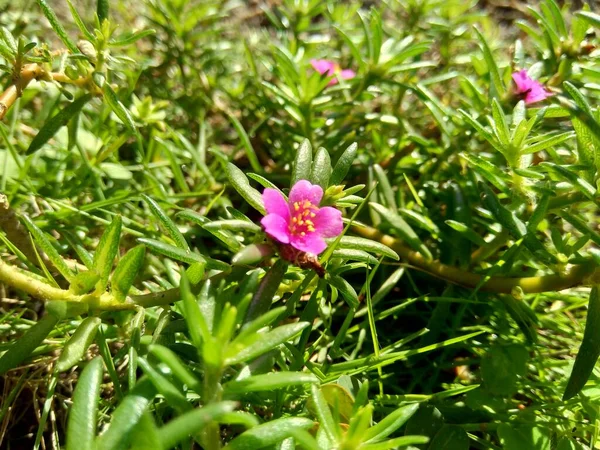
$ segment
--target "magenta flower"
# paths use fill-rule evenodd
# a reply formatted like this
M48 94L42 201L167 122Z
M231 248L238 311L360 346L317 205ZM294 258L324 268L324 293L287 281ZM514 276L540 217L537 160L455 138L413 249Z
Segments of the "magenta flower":
M277 189L267 188L263 191L262 197L267 214L261 221L266 233L272 238L283 244L289 244L296 249L308 253L319 254L328 246L323 238L335 237L341 233L343 228L341 211L331 207L318 207L323 195L322 188L305 180L299 180L291 189L288 203Z
M338 64L332 61L323 59L317 60L314 59L310 61L312 66L316 71L322 75L325 75L333 77L328 84L329 86L334 85L339 82L335 77L336 73L340 75L342 79L350 79L355 78L356 74L353 70L349 69L344 69L342 70Z
M512 74L513 81L515 82L517 88L516 93L524 97L525 103L529 104L542 101L551 96L552 94L545 90L544 86L540 82L529 77L526 70L522 70Z

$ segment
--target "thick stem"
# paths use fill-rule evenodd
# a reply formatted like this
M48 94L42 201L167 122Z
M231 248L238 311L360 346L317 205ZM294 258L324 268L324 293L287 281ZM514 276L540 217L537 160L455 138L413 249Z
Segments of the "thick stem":
M591 265L574 265L568 270L561 274L532 277L509 277L493 276L483 283L485 276L473 273L443 264L438 261L428 261L421 254L410 249L400 241L371 227L354 225L353 230L362 236L380 242L396 251L400 257L405 260L417 269L424 271L436 277L464 287L475 288L481 284L481 290L490 292L503 293L511 293L514 288L520 287L524 293L536 293L552 291L558 291L582 284L596 272L600 272L600 270Z
M1 94L0 95L0 121L4 118L9 109L13 106L14 102L21 96L22 92L32 80L48 76L43 68L37 64L28 64L23 66L19 75L18 79Z
M79 303L87 305L91 308L95 308L105 310L128 310L135 309L136 304L130 301L126 302L120 302L107 292L100 295L94 294L87 294L79 295L67 290L57 288L29 276L15 267L0 260L0 283L4 283L12 287L25 292L36 298L46 301L61 301Z

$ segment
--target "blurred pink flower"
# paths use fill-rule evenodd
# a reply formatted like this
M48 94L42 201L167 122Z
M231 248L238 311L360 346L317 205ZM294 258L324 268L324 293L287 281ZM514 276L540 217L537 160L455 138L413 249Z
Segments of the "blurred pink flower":
M291 189L288 203L277 189L267 188L263 191L262 197L267 214L261 221L266 233L272 238L283 244L289 244L296 249L308 253L319 254L328 246L323 238L336 237L342 232L343 226L341 212L333 207L318 207L323 195L322 188L305 180L299 180Z
M333 77L328 84L329 86L334 85L339 82L335 76L336 74L340 75L342 79L350 79L355 78L356 74L353 70L349 69L341 69L339 65L333 61L321 59L317 60L314 59L310 61L312 66L316 71L322 75L325 75Z
M515 82L517 88L516 93L524 97L525 103L529 104L542 101L551 96L552 94L545 90L544 86L540 82L529 77L526 70L522 70L512 74L513 81Z

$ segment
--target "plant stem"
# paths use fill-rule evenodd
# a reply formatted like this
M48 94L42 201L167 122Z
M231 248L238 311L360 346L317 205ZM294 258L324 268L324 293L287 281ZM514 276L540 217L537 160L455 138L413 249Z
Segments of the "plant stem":
M563 274L559 274L531 277L509 277L493 276L481 286L481 290L490 292L503 293L511 293L514 288L519 287L526 293L536 293L552 291L558 291L583 284L588 279L596 276L600 269L588 264L573 266ZM475 288L481 283L485 276L443 264L438 261L428 261L419 253L406 246L402 242L371 227L354 225L353 230L363 237L381 242L396 251L400 257L418 269L455 284L470 288Z

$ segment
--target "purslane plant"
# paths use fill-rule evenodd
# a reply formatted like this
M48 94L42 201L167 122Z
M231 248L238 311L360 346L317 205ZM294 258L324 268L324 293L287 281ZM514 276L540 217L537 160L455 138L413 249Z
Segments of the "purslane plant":
M574 17L569 31L556 2L547 0L529 12L543 32L535 68L551 91L516 67L528 67L521 44L515 44L514 62L498 61L486 35L471 27L462 2L413 6L414 35L395 29L395 10L347 15L343 6L312 1L289 2L269 18L280 41L268 45L251 38L224 51L220 20L226 13L221 2L201 2L193 13L183 4L147 4L149 18L167 31L153 43L153 56L168 41L164 62L132 75L114 50L149 34L144 32L113 38L105 2L99 2L97 30L90 32L72 7L73 20L89 44L74 45L44 0L37 1L68 51L57 72L52 58L2 33L1 53L13 71L0 113L19 113L18 99L33 78L57 83L73 103L52 105L35 138L23 150L31 155L24 162L4 126L0 130L23 179L1 176L15 206L1 205L2 242L11 255L0 261L0 283L44 301L48 313L0 357L0 372L7 373L31 356L55 350L42 343L62 326L76 328L52 371L50 387L75 365L84 365L92 341L96 343L118 399L106 406L113 419L98 438L97 422L103 366L93 358L82 372L69 422L68 448L122 448L147 435L162 448L199 444L208 449L287 445L321 448L381 449L416 444L504 445L516 436L550 433L540 410L557 420L552 436L569 446L584 436L571 434L573 417L556 419L556 409L575 405L549 401L566 380L563 361L549 358L528 371L540 349L529 344L543 338L562 359L565 331L553 333L562 316L583 305L590 285L590 319L598 314L597 224L600 118L594 97L597 57L584 40L587 29L600 23L596 15L584 10ZM584 389L599 351L591 319L565 393L567 399ZM322 22L336 24L330 33L343 57L307 38ZM128 110L129 88L115 91L115 84L139 78L140 99ZM187 12L216 34L197 37ZM440 364L426 365L420 355L441 350ZM366 400L371 375L379 392L373 404ZM31 166L49 174L39 182L26 174ZM338 67L332 60L350 60L357 72ZM458 414L441 401L457 396ZM249 71L239 70L239 55L245 55ZM489 423L499 424L497 433L480 431ZM170 94L164 106L149 96ZM60 178L65 171L72 175L72 186ZM387 438L403 426L406 436ZM81 172L98 181L87 186ZM518 431L535 423L535 433ZM466 373L453 372L465 360ZM538 416L526 416L530 403ZM160 105L170 114L153 114Z

